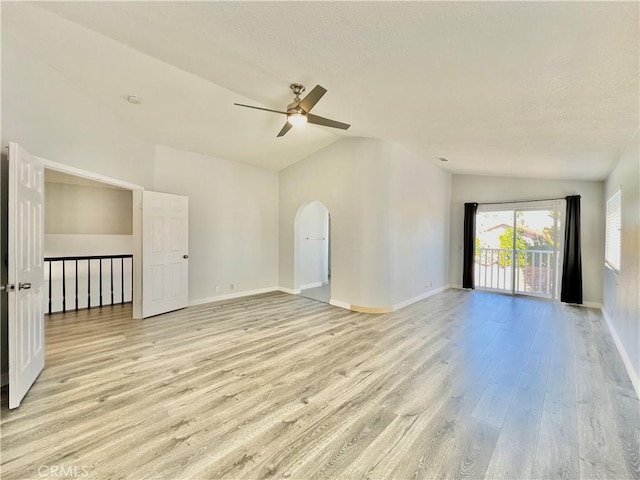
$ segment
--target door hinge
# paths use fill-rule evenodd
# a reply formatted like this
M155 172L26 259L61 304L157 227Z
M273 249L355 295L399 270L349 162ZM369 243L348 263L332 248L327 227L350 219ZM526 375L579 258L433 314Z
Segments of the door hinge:
M15 291L15 285L13 284L7 284L5 285L0 285L0 291L4 290L8 292L11 291Z

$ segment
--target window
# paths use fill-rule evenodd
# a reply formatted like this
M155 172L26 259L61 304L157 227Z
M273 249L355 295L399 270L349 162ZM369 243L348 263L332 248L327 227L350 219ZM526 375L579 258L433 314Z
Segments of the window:
M606 265L619 272L620 268L621 246L621 190L617 190L608 200L606 206L606 242L605 257Z

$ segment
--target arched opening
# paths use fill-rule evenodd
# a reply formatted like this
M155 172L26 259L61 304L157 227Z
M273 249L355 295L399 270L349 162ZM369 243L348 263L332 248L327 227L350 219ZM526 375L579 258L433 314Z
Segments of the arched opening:
M329 211L323 203L317 200L308 203L299 209L295 222L295 274L294 278L295 289L300 291L301 296L328 303L331 298L331 244L330 240L331 228L331 220Z

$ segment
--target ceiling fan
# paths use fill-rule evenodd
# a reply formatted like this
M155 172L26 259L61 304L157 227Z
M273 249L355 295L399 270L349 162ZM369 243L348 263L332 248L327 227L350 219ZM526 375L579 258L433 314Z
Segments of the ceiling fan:
M311 110L327 91L326 89L319 85L317 85L302 99L298 96L305 91L305 87L301 84L293 83L290 87L295 97L292 103L287 106L287 111L281 111L248 105L236 103L234 105L287 115L287 121L276 137L282 137L294 126L309 123L347 130L351 125L322 117L309 113Z

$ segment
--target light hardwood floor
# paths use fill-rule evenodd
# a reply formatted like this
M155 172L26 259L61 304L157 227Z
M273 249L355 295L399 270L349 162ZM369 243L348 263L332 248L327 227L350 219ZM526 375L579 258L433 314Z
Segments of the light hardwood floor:
M129 305L51 316L47 321L47 366L19 409L7 412L4 392L1 424L2 479L61 477L60 472L75 473L78 478L238 479L242 478L339 479L543 478L639 478L639 402L599 311L532 299L450 290L391 314L377 315L354 313L297 296L275 293L194 307L141 321L131 320Z
M309 288L311 289L305 289L301 291L300 296L312 299L323 302L329 304L331 297L331 287L330 282L319 287Z

